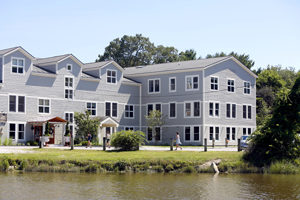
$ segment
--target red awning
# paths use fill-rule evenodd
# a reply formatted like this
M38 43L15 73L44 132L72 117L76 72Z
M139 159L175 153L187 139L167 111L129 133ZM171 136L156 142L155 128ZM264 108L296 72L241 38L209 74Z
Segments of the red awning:
M67 121L59 117L52 117L45 119L46 118L40 119L42 118L31 121L27 122L29 123L35 124L38 123L44 123L48 122L53 123L67 123Z

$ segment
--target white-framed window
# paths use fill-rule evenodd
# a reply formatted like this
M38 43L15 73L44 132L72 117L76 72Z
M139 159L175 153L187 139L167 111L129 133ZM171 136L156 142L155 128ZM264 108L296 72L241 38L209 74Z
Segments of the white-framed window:
M247 135L247 128L243 128L243 135Z
M133 119L134 117L134 105L125 105L125 116L123 117Z
M209 116L212 117L219 117L220 109L219 103L217 102L209 102Z
M147 140L149 141L153 141L155 139L157 141L161 141L161 128L159 127L155 127L155 134L151 127L147 127Z
M169 80L169 92L176 92L176 77L170 77Z
M9 95L9 112L14 112L25 113L25 109L26 105L25 96Z
M65 99L73 99L74 91L74 81L73 77L65 77Z
M227 82L228 86L227 89L228 87L228 92L235 92L235 84L233 79L228 79Z
M251 128L248 128L248 135L251 135L252 133L252 132Z
M124 129L126 131L130 131L128 130L133 131L134 131L134 127L132 126L125 126Z
M236 127L226 127L226 139L229 140L236 140Z
M218 77L210 77L211 79L211 90L218 90L219 89L219 85L217 84L219 84Z
M149 79L148 82L148 93L160 93L160 79Z
M220 136L220 130L219 126L215 126L214 128L214 126L210 126L209 129L209 139L211 140L215 139L213 140L219 140Z
M191 127L190 126L186 126L185 129L184 133L185 132L184 136L185 136L184 140L185 138L185 141L191 141Z
M105 116L117 117L118 109L118 104L115 102L105 102Z
M226 127L226 139L229 140L230 140L231 127L230 129L230 127Z
M152 110L157 110L161 112L162 112L161 107L161 103L156 103L154 104L148 104L147 107L147 115L149 115Z
M68 71L72 71L72 64L68 64L67 63L66 68Z
M72 112L66 112L65 115L65 120L69 122L71 124L75 123L74 122L74 113Z
M25 60L26 59L20 58L16 58L12 57L11 64L12 67L11 72L17 74L24 74Z
M229 118L236 118L236 104L232 104L228 103L226 105L226 117Z
M195 126L194 125L193 130L194 141L199 141L200 139L200 127L199 126Z
M186 76L185 79L185 85L186 91L198 90L199 88L199 76L197 75L192 75L190 76Z
M250 82L246 82L245 80L244 85L244 94L250 94Z
M48 99L38 99L38 113L44 113L49 114L50 112L50 100Z
M252 117L252 110L251 105L243 105L243 118L246 119L251 119Z
M148 141L152 141L153 139L153 134L152 129L153 128L149 127L147 129L147 139Z
M199 101L195 101L193 102L185 102L184 105L184 116L185 118L194 117L200 117L200 103Z
M14 140L25 140L25 123L9 123L9 138L13 139Z
M243 135L251 135L252 132L251 128L243 128Z
M111 70L107 69L106 71L107 79L107 83L109 83L116 84L117 82L117 71L115 70Z
M96 116L97 112L95 111L97 111L97 107L96 103L92 102L87 102L86 105L86 109L90 112L91 116Z
M233 137L231 137L233 141L234 140L236 139L236 128L234 127L231 128L232 134L231 136Z
M169 118L176 118L176 107L177 107L175 102L171 102L170 104L169 102Z

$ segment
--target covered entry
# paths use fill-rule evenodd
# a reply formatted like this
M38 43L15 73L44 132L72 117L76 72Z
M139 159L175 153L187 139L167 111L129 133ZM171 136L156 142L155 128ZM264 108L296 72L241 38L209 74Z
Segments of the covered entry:
M98 134L99 142L101 144L103 144L103 137L106 137L106 133L109 132L111 135L112 137L113 133L117 132L117 129L119 125L119 123L110 117L106 116L104 117L97 117L100 123Z
M40 117L42 118L38 118L27 123L31 124L31 128L33 136L34 141L39 141L41 135L42 136L44 134L47 122L49 122L50 128L50 133L49 142L45 143L48 144L56 144L60 145L63 144L63 140L65 128L65 126L64 126L67 122L67 121L59 117Z

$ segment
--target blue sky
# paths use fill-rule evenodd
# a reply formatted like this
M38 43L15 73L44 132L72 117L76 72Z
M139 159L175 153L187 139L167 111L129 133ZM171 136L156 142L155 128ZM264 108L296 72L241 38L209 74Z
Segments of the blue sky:
M245 53L250 55L251 59L255 60L255 67L265 67L269 64L274 65L281 65L285 67L294 67L300 71L300 0L253 0L249 1L233 0L220 1L214 0L184 0L155 0L151 1L133 0L111 0L101 1L85 0L69 1L65 0L37 1L32 0L20 1L1 1L0 49L16 46L22 46L36 57L46 57L68 53L72 53L84 62L92 62L96 59L98 54L102 54L109 42L118 37L140 33L149 38L156 45L161 44L165 46L174 46L180 51L192 48L197 51L197 56L204 56L222 51L227 52L235 51L239 53Z

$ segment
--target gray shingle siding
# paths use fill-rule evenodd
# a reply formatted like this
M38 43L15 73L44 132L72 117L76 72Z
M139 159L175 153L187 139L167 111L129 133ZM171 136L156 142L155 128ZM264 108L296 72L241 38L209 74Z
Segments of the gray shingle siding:
M105 102L118 102L118 115L112 119L119 123L118 131L128 127L134 127L137 131L140 127L147 135L147 124L145 118L148 104L161 104L162 113L167 116L165 125L162 129L162 136L158 144L168 144L170 138L174 138L177 130L180 134L184 145L202 145L204 137L209 139L210 126L219 127L220 136L216 144L224 145L227 127L236 128L236 139L229 143L236 144L238 139L242 134L243 128L254 130L256 126L255 115L256 99L255 76L248 70L239 65L233 58L227 57L147 66L140 68L121 69L117 64L111 61L99 63L91 63L84 65L74 57L69 55L56 58L42 59L38 62L32 58L28 58L19 50L5 56L3 61L0 60L3 64L4 70L4 83L0 90L0 112L8 113L8 122L4 125L3 137L7 137L9 133L9 122L26 124L26 140L33 140L31 125L26 123L42 116L57 117L64 118L65 112L83 112L86 108L86 102L96 102L96 116L105 116ZM26 113L14 113L8 112L8 94L26 96ZM200 102L200 117L184 117L185 110L184 106L185 102L195 102ZM11 73L11 57L20 57L25 59L25 70L23 75ZM65 77L74 77L74 100L65 99ZM50 99L51 107L51 114L38 114L38 102L39 98ZM186 76L198 76L198 90L186 91ZM148 79L160 79L160 93L148 94ZM209 102L216 102L220 104L219 117L209 117ZM226 103L236 104L236 119L230 119L226 117ZM117 74L117 84L107 84L107 70L115 70ZM128 103L134 106L134 119L129 119L124 117L125 107ZM210 79L212 75L219 78L218 91L210 91ZM243 119L243 105L251 106L252 115L250 119ZM235 93L227 92L227 84L228 78L233 79L235 84ZM169 118L169 106L171 102L176 104L176 118ZM176 79L176 92L169 92L169 80L172 76ZM244 81L250 82L251 88L251 94L243 94L243 87ZM199 140L193 141L193 127L199 127ZM191 127L191 140L187 140L185 136L185 127ZM72 71L66 69L67 63L72 65ZM52 64L46 65L43 61L48 61ZM210 145L211 140L207 140Z

